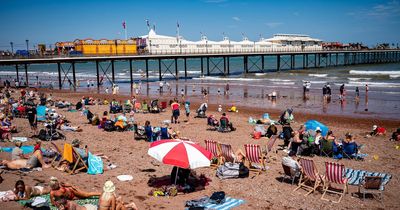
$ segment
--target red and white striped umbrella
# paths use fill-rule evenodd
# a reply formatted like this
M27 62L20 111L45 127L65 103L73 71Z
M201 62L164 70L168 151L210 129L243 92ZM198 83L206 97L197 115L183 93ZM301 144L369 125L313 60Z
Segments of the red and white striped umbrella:
M203 148L199 145L191 141L186 141L175 139L170 139L168 140L162 140L151 143L148 153L150 156L165 164L176 166L182 168L188 168L193 169L201 167L205 167L210 166L210 161L212 157L211 153Z

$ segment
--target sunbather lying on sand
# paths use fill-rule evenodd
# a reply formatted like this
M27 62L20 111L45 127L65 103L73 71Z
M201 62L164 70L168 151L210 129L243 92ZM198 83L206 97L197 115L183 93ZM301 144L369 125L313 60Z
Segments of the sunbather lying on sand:
M58 207L58 203L55 201L59 198L63 197L69 200L82 199L88 198L90 197L97 196L101 195L101 193L95 192L87 192L77 189L76 187L66 183L60 183L56 177L51 177L50 184L51 191L50 192L50 200L52 204L53 205Z
M82 206L73 201L67 200L66 198L62 197L58 198L57 198L55 202L56 202L59 210L96 210L98 209L97 206L96 206L92 204L88 204L82 205Z
M37 150L28 158L30 159L19 159L10 161L4 160L2 161L1 165L3 165L7 167L9 169L13 169L15 170L24 168L28 168L30 169L38 167L47 168L51 167L51 166L46 164L43 159L43 156L41 150Z
M29 200L31 197L38 196L50 193L50 188L46 188L41 186L35 186L31 187L24 184L23 180L18 180L15 185L15 189L13 190L16 196L16 200Z

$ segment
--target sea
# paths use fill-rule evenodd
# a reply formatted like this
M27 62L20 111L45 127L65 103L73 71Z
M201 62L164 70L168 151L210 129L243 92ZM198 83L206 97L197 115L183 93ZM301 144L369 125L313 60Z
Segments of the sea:
M338 57L339 67L330 67L302 69L303 61L300 56L296 56L294 69L290 69L290 60L284 57L281 63L281 70L277 72L277 65L276 58L266 56L264 70L261 70L261 59L251 56L248 65L250 73L244 74L243 58L235 57L230 59L230 75L224 76L223 60L219 58L211 58L209 66L210 71L208 75L206 59L204 59L202 74L200 59L187 59L187 77L184 79L184 60L178 60L178 81L175 76L175 65L174 60L165 60L161 63L163 80L170 84L171 90L166 90L165 84L163 95L180 96L183 91L187 100L200 101L205 100L199 89L207 89L209 103L222 104L227 107L234 105L239 107L243 105L267 109L282 109L291 108L305 112L321 114L349 115L357 117L368 117L378 119L400 119L400 63L376 64L365 64L346 66L342 66L343 58ZM141 61L133 61L133 79L135 83L141 86L141 93L153 97L159 96L159 73L158 60L149 60L149 77L145 78L145 63ZM56 64L32 64L28 66L29 86L38 86L38 82L43 86L47 86L51 83L56 89L58 85L58 73ZM93 61L75 64L78 91L85 91L89 89L96 89L96 65ZM130 88L129 62L125 61L115 61L115 81L119 85L122 94L129 94L136 91ZM103 86L97 91L103 92L106 87L111 87L111 67L110 62L101 62L100 67L100 76L104 78ZM16 76L15 66L0 66L0 80L14 80ZM72 67L68 64L62 64L62 73L63 88L69 89L69 81L72 81ZM322 87L328 83L332 89L332 99L327 103L322 96ZM303 93L303 81L311 81L311 90L308 94ZM339 88L344 83L346 91L345 100L339 100ZM275 90L278 94L278 100L272 100L268 96ZM19 74L21 81L25 81L24 69L20 67ZM319 66L325 66L330 61L324 57ZM360 91L360 97L356 100L355 93L356 86ZM230 86L229 94L225 94L226 83ZM309 67L314 67L312 56L309 60ZM365 85L370 88L367 93ZM87 83L95 85L87 87ZM332 58L331 63L337 62Z

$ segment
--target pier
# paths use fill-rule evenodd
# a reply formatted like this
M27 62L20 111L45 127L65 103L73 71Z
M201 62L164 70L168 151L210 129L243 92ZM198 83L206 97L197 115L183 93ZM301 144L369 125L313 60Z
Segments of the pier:
M367 64L395 63L400 61L400 49L393 49L389 50L370 50L322 51L278 52L270 52L226 53L204 54L159 54L155 55L149 54L142 55L83 57L62 57L40 58L0 59L0 65L7 66L15 66L17 82L19 82L21 74L25 74L27 85L29 83L28 73L30 64L57 64L57 68L53 70L58 73L58 86L60 90L67 81L76 89L76 63L91 62L95 63L97 87L100 88L100 75L104 74L109 82L115 84L115 61L124 61L129 62L130 80L131 88L133 83L133 61L144 61L145 65L145 73L147 80L149 77L149 61L152 60L158 62L158 78L161 82L165 75L172 75L173 79L187 78L187 59L200 59L200 66L201 76L207 76L216 74L226 76L230 75L230 58L239 57L243 58L243 73L262 73L267 72L265 58L270 57L274 57L276 64L276 71L295 69L299 68L296 64L296 58L300 57L302 61L300 69L319 68ZM178 61L183 61L183 67L184 75L179 75ZM72 73L72 78L69 74Z

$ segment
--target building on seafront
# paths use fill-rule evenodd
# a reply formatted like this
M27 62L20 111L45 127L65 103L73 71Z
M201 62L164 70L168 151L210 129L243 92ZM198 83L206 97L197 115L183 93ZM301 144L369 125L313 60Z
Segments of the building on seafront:
M59 49L58 51L62 53L77 52L84 55L130 55L137 54L137 45L135 39L122 40L118 39L114 40L102 39L96 40L89 38L85 39L77 39L72 42L57 42L55 46Z
M190 41L185 39L181 36L168 36L156 34L157 33L151 28L148 34L140 37L142 39L146 40L146 51L151 54L192 54L203 53L207 54L218 53L233 53L256 52L283 51L318 51L322 50L322 41L318 39L312 38L307 35L291 34L275 34L272 38L266 39L262 38L258 41L250 41L247 37L243 37L243 41L232 41L227 37L225 35L222 41L216 41L208 40L206 36L202 34L199 41Z

